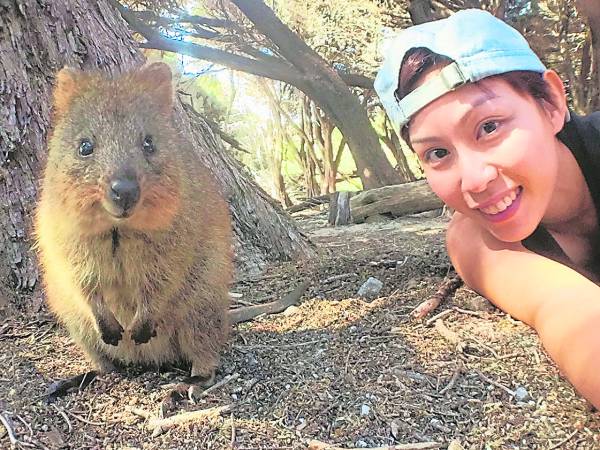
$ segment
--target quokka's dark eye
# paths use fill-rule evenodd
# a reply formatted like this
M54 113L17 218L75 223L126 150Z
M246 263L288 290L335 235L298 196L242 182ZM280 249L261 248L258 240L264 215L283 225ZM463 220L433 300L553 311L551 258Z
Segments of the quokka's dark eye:
M143 150L146 154L151 154L155 152L156 148L151 135L146 135L144 138L142 146Z
M91 140L87 138L83 138L80 142L78 150L79 155L83 157L86 157L91 156L94 150L94 144Z

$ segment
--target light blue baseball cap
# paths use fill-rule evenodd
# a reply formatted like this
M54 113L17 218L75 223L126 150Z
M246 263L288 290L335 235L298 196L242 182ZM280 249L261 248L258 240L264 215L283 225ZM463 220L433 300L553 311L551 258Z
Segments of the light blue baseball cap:
M475 9L467 9L458 12L447 18L414 26L401 31L391 40L385 52L384 62L377 75L374 83L375 89L397 133L409 122L412 116L428 104L445 94L469 82L475 82L487 77L513 71L528 71L543 72L547 69L529 46L524 37L516 30L486 11ZM395 93L398 86L399 71L405 55L410 49L425 47L433 52L450 58L453 62L442 69L439 74L414 90L398 102Z

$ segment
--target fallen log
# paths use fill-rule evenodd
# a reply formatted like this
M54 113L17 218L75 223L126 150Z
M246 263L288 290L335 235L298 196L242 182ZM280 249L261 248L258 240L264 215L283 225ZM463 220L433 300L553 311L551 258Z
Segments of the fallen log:
M350 199L350 210L353 222L358 223L364 222L367 217L379 214L390 214L395 217L410 214L414 214L441 208L444 206L443 202L436 196L430 188L425 180L420 180L415 182L386 186L361 192Z

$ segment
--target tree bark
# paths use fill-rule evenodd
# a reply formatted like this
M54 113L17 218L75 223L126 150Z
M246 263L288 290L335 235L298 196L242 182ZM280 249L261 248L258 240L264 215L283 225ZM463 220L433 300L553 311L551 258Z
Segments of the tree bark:
M399 174L401 178L401 183L416 181L416 177L410 168L399 138L392 126L389 118L385 114L383 122L383 128L384 134L380 138L390 150L397 162L395 169Z
M436 18L431 0L411 0L408 9L411 20L414 25L417 25L435 20Z
M593 56L593 75L596 85L596 90L594 94L594 100L591 105L593 109L599 108L600 104L598 100L598 95L600 95L600 2L597 0L577 0L576 5L580 13L585 17L590 28L592 52Z
M44 2L35 0L0 1L0 124L0 204L3 210L0 216L0 286L9 286L10 291L31 289L36 285L38 273L30 235L38 184L37 178L43 165L50 117L50 98L54 75L63 65L115 73L141 65L144 59L122 18L106 1L66 0L59 2ZM238 163L227 153L208 125L188 107L178 104L175 115L177 124L215 176L232 212L237 262L240 272L256 272L270 260L280 260L313 254L312 249L287 215L252 181L245 176Z

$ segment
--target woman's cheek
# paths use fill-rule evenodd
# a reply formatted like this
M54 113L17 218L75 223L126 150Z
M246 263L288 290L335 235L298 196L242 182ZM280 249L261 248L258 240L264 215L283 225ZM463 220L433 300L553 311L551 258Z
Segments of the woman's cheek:
M448 206L461 212L463 212L468 209L460 186L460 180L451 174L426 169L425 174L429 185L434 193Z

